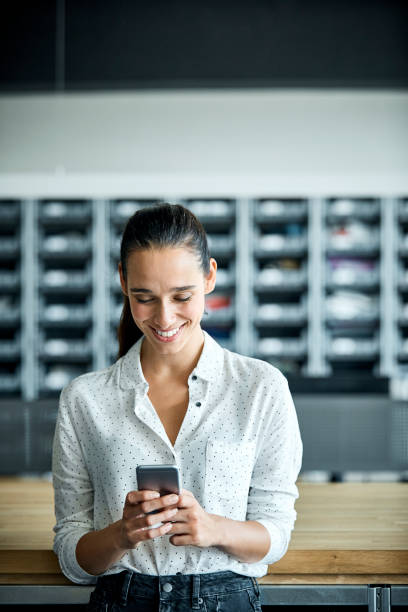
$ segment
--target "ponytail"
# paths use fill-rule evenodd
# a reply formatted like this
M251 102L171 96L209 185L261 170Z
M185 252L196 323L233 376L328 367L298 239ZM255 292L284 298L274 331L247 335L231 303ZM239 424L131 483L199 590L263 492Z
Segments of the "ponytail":
M119 344L118 359L125 355L134 343L141 338L143 334L134 322L130 307L129 297L124 294L124 303L117 332L117 336Z

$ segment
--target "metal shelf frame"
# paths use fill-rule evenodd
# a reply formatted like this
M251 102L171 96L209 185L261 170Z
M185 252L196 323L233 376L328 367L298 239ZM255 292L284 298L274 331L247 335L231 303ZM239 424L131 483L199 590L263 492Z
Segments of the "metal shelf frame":
M230 338L224 343L240 353L252 356L258 355L257 306L262 303L285 303L285 295L290 296L287 303L296 303L296 295L306 304L306 319L292 326L270 320L262 323L262 329L270 327L276 337L295 339L295 331L299 329L299 339L306 342L306 357L299 353L298 359L302 374L311 377L329 376L332 372L329 349L332 331L327 325L325 302L328 292L334 291L328 278L327 259L331 252L327 240L327 220L330 216L329 205L334 199L331 193L300 197L276 197L270 192L257 197L230 194L224 198L215 193L213 197L193 198L188 192L177 198L147 197L142 193L126 200L142 203L157 201L179 202L189 204L202 200L229 201L231 212L213 222L206 215L203 222L208 232L214 228L235 239L234 251L226 264L235 276L230 287L219 289L231 296L235 313L230 324ZM366 220L379 235L379 252L369 255L378 265L375 285L362 284L361 291L379 298L379 319L372 324L372 339L378 341L378 357L373 356L373 374L398 379L406 375L407 363L399 358L400 345L407 336L404 324L399 318L400 308L408 303L408 292L401 290L401 269L406 263L399 247L399 237L406 229L408 221L401 211L408 197L383 195L371 198L374 213ZM92 369L100 369L110 365L112 358L112 258L111 243L117 232L117 225L112 216L115 203L124 199L114 194L92 197L75 193L51 201L77 204L83 201L88 216L91 254L72 259L72 267L88 266L91 286L82 290L91 303L92 323L91 335ZM21 321L21 386L19 396L28 401L41 397L41 375L44 369L40 356L39 343L43 328L39 316L42 292L41 265L41 203L50 200L49 193L44 198L34 197L17 198L21 213L5 219L5 226L10 228L14 223L20 237L21 272L19 281ZM257 267L264 261L257 256L259 226L268 224L299 223L306 233L306 252L295 254L307 279L305 286L260 286L257 282ZM306 204L304 214L299 218L283 211L281 215L259 215L258 204L268 200L299 201ZM68 293L65 287L52 287L48 294L59 295L62 304ZM340 256L348 257L353 253L345 248ZM292 257L272 252L271 258ZM62 225L69 229L69 218L64 217ZM58 219L54 219L48 229L58 225ZM356 194L355 201L365 199ZM346 217L353 220L353 211ZM336 361L346 364L347 358ZM357 256L365 258L362 250ZM363 218L356 213L359 220L365 222ZM73 217L72 228L77 223Z
M267 610L269 606L306 606L310 607L333 606L364 606L370 612L389 612L402 606L406 607L408 603L408 585L350 585L346 584L318 585L269 585L260 583L259 587L262 605ZM0 605L33 604L53 605L64 604L87 604L96 585L0 585Z

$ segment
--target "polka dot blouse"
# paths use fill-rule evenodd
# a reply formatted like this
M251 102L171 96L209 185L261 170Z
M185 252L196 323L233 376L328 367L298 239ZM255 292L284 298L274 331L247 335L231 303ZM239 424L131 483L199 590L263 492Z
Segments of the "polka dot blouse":
M141 368L140 351L144 336L111 367L79 376L62 390L53 442L52 465L56 522L53 548L65 576L75 583L94 584L98 578L83 570L76 560L75 550L78 541L86 532L102 529L121 519L127 492L137 489L136 466L143 464L176 464L180 470L182 487L191 491L205 511L239 521L256 520L265 526L270 536L270 549L258 563L245 563L215 547L173 546L166 535L142 543L130 550L102 575L116 573L127 569L145 574L156 575L203 573L230 570L243 575L260 577L266 574L268 565L277 561L286 553L296 516L294 504L298 496L296 481L301 466L302 446L296 413L286 379L279 370L264 361L240 355L223 348L204 330L204 346L197 365L188 378L189 404L176 441L173 447L147 394L149 386Z

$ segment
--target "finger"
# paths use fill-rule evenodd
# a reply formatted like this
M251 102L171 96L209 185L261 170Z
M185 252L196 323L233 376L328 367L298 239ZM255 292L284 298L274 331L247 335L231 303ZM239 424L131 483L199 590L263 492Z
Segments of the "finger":
M145 512L141 511L140 504L144 503L143 500L155 499L159 494L155 491L149 491L131 491L127 494L123 511L123 518L127 519L136 518L134 517L144 516Z
M155 510L162 509L166 509L170 507L175 508L178 506L179 496L173 494L169 494L153 499L154 500L143 501L140 505L141 510L146 513L146 514Z
M167 508L163 512L152 514L144 514L141 516L133 518L129 521L130 528L135 530L139 529L150 528L154 525L160 523L164 523L169 522L174 518L178 511L176 508L172 509Z
M183 510L177 509L177 511L174 516L170 519L172 523L184 523L188 522L188 519L186 514Z
M192 492L183 488L180 491L180 495L183 494L181 495L186 495L194 498L194 496Z
M137 541L141 541L153 539L158 537L164 535L169 532L172 526L171 522L166 522L158 527L142 528L134 530L131 535L137 536Z
M135 505L141 503L141 502L158 498L160 496L159 492L150 490L143 490L139 491L131 491L127 494L125 502L130 505Z
M181 493L179 497L179 501L177 505L180 508L189 508L193 506L198 503L198 502L194 496L190 491L186 491L182 489Z
M172 527L170 531L171 535L191 535L188 529L188 524L184 522L180 522L177 520L170 520Z
M186 534L186 535L174 535L169 538L169 541L172 545L177 546L185 546L190 545L192 544L192 540L190 535Z

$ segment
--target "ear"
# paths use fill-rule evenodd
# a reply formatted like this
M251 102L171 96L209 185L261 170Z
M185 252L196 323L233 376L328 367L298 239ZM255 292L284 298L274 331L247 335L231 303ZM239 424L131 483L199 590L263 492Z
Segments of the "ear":
M123 274L123 271L121 262L119 262L118 267L119 274L122 291L124 295L128 296L126 284Z
M215 259L214 258L210 258L210 270L208 274L205 278L204 291L205 294L211 293L215 287L216 279L217 263Z

